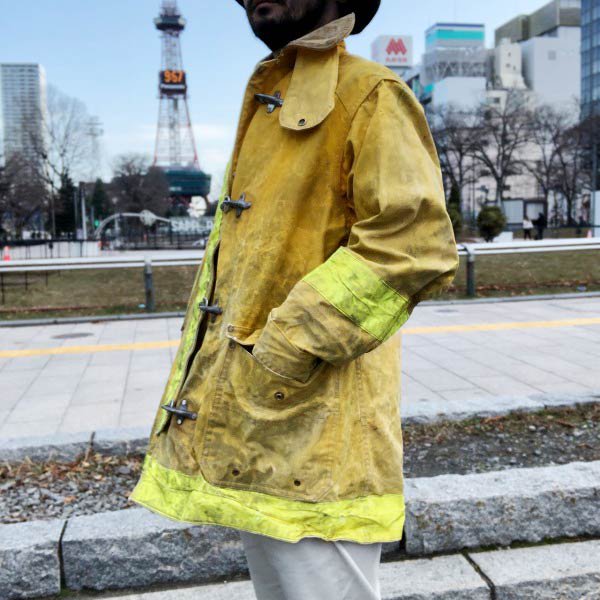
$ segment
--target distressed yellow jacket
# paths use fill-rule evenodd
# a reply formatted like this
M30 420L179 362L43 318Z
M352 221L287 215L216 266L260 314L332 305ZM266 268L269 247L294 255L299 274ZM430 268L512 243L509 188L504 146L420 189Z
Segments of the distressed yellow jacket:
M305 537L372 543L401 539L404 521L401 430L399 409L400 367L397 332L418 302L451 283L458 263L455 242L446 209L438 161L423 111L409 89L387 68L348 54L343 41L353 28L354 16L348 15L290 44L258 65L246 90L230 168L213 229L189 302L181 342L153 429L142 475L131 496L134 501L171 518L192 523L223 525L293 542Z

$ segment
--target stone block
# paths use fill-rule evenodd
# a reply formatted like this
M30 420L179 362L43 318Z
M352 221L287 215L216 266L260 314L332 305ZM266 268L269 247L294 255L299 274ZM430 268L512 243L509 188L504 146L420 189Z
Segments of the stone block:
M382 564L380 573L382 600L490 600L490 591L487 585L468 561L461 555L437 557L430 559L411 560Z
M562 544L470 554L472 559L492 582L495 588L497 600L556 600L595 600L600 598L600 540Z
M439 477L411 479L406 482L407 513L405 530L407 553L414 555L496 545L507 545L516 541L538 542L547 539L600 534L600 461L539 468L518 469L471 475L444 475Z
M76 517L69 520L62 541L63 566L66 585L71 590L91 589L98 590L132 588L166 583L180 584L193 582L202 583L230 577L247 571L246 561L239 535L233 530L215 527L199 527L169 520L144 509L129 509L119 511Z
M44 597L60 593L61 587L59 552L59 540L65 523L62 519L50 521L35 521L23 523L0 525L0 599L7 600Z

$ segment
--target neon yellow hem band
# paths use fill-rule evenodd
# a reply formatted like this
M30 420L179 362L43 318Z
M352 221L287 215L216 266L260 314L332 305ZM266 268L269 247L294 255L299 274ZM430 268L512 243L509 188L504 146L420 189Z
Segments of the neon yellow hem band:
M400 294L371 270L365 263L346 248L342 246L327 261L315 269L303 279L340 312L365 331L383 343L400 328L409 318L409 300Z
M141 477L130 496L131 500L155 512L172 519L193 524L219 525L259 534L289 542L296 542L305 537L317 537L327 541L344 540L365 544L398 541L402 536L405 516L404 497L400 495L371 496L334 502L312 503L288 500L261 493L235 490L213 486L200 476L194 477L163 467L151 455L147 455Z

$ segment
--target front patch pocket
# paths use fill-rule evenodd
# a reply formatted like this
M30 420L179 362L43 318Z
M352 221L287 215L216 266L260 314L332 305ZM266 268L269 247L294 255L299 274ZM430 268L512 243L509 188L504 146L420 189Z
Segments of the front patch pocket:
M305 384L277 375L264 367L240 344L231 344L218 382L216 395L207 424L202 457L202 471L207 480L215 485L269 493L274 495L307 501L318 501L332 486L332 471L339 418L337 403L337 369L325 363L321 364Z

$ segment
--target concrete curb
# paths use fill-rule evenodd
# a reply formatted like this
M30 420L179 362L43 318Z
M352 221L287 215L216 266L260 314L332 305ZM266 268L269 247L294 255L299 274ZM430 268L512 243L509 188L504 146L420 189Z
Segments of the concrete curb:
M58 543L64 521L37 522L0 526L0 589L16 589L12 598L27 598L29 565L27 558L15 560L13 556L30 557L42 565L34 574L37 582L39 572L48 574L41 578L49 588L56 589L57 573L63 572L66 585L71 590L89 589L98 590L121 589L159 584L204 583L246 574L245 560L237 533L229 528L199 527L173 521L140 508L70 518ZM600 461L530 469L519 469L474 475L447 475L438 477L406 480L407 520L405 532L407 554L415 556L489 546L506 546L517 541L533 542L579 536L600 536ZM432 593L406 596L406 589L392 598L478 598L469 586L467 592L454 590L450 595ZM583 558L571 565L587 582L590 569L599 576L600 568L579 565ZM429 581L433 588L443 575L425 576L433 568L430 564L419 577ZM493 573L496 563L491 559L485 564L482 560L476 565L491 578L486 569ZM398 555L399 544L389 544L385 549L387 555ZM408 573L393 580L411 580ZM402 561L393 568L401 569Z
M567 537L600 535L600 461L587 463L572 463L560 466L518 469L462 476L452 475L407 480L405 487L407 502L405 532L407 554L418 555L497 545L505 546L518 541L536 543L543 540Z
M171 521L142 509L130 509L73 518L68 521L61 543L66 588L74 590L91 589L96 590L119 589L165 583L209 582L247 573L247 567L239 535L234 530L215 527L195 527L182 523Z
M65 520L53 520L48 522L38 521L0 526L0 597L5 600L42 597L60 593L61 589L60 554L59 546L62 533L65 524Z
M149 441L147 427L133 428L105 429L91 432L71 433L64 433L48 436L40 436L36 437L0 439L0 461L17 462L30 458L37 461L43 461L53 459L65 461L72 461L89 449L107 454L114 454L118 455L137 452L141 453L145 452Z
M380 571L382 600L556 600L596 600L600 586L600 540L535 547L436 557L429 559L406 560L382 565ZM105 600L240 600L257 600L250 580L197 587L191 587L106 597ZM93 600L89 595L76 595L72 600Z
M600 391L583 394L537 394L527 397L495 397L492 401L488 398L471 399L465 398L454 400L427 401L420 404L418 401L401 407L403 424L432 424L444 421L458 421L495 416L503 416L520 412L529 413L551 408L564 408L600 402Z
M4 321L0 320L0 328L11 328L35 326L60 325L67 324L92 323L100 322L119 321L142 320L150 320L170 318L183 318L186 313L177 311L178 312L149 313L113 315L107 315L72 317L62 317L42 319L26 319L10 321Z
M29 458L40 461L54 458L67 461L74 460L91 446L93 450L108 454L143 453L147 448L149 431L147 427L117 428L78 433L69 433L35 437L0 439L0 461L17 462ZM403 424L432 424L445 421L457 421L494 416L500 416L523 412L533 412L549 408L563 408L600 402L600 391L581 395L555 394L543 394L521 398L495 398L492 407L489 399L430 402L425 406L421 406L417 403L402 408Z
M30 458L35 461L43 461L51 459L66 461L71 461L86 451L92 442L93 432L83 432L79 433L64 433L55 435L4 439L0 440L0 461L17 462Z
M593 541L497 551L471 554L470 558L493 584L496 600L517 600L525 598L535 600L548 600L556 598L563 600L593 600L600 597L600 540Z

